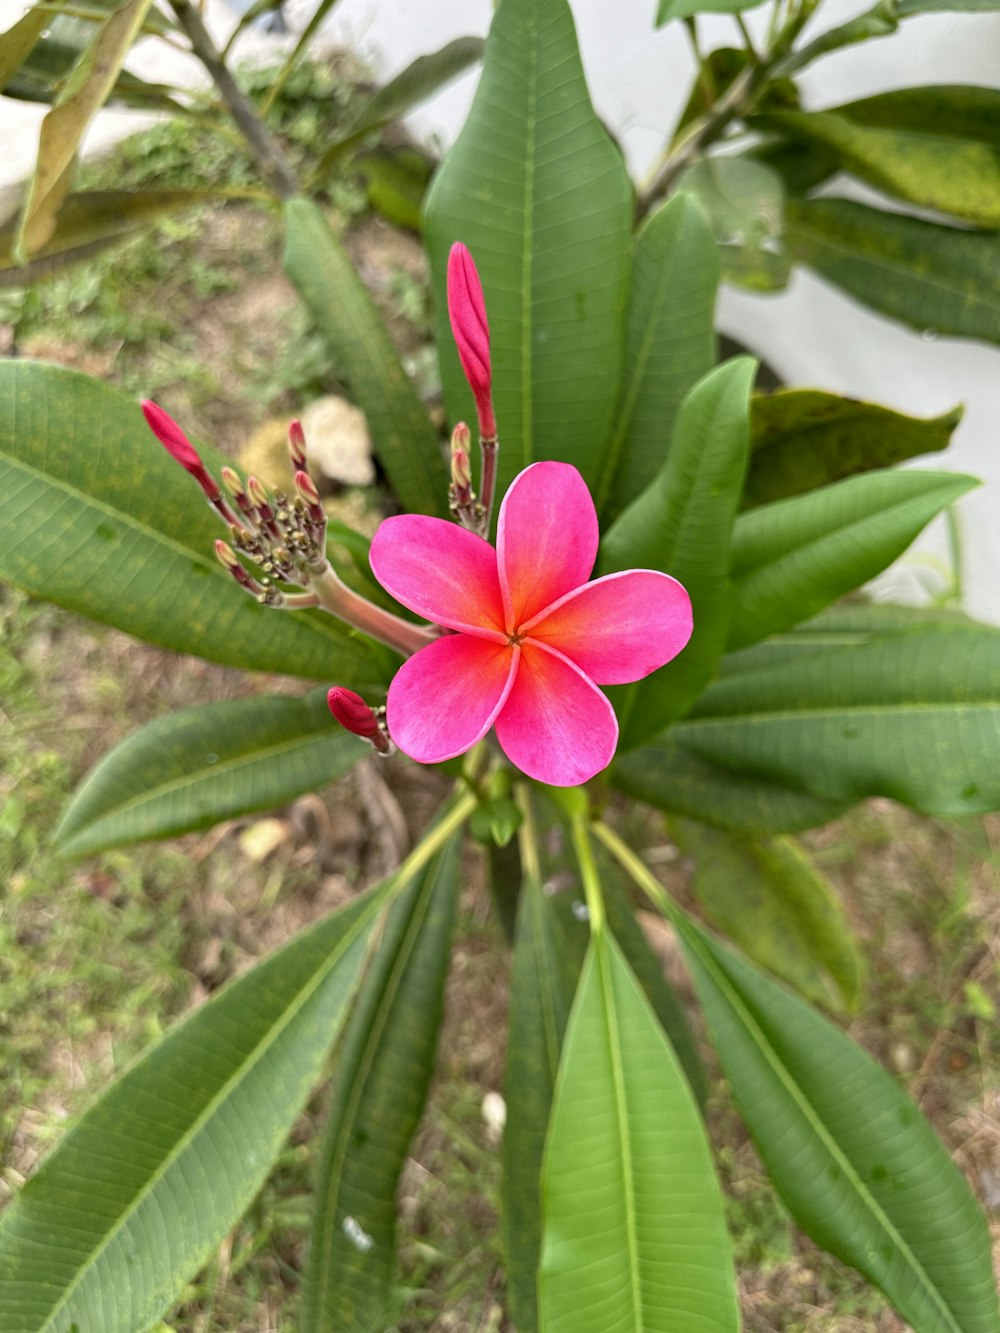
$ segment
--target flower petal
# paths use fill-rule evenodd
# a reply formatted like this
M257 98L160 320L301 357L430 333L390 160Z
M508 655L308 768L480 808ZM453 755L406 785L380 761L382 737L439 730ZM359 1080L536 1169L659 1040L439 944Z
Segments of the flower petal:
M507 699L519 666L520 650L458 633L440 638L410 657L396 673L388 692L386 720L390 736L401 751L420 763L439 763L467 751L488 732Z
M498 564L507 625L512 631L566 593L586 582L592 570L598 549L599 534L596 511L585 482L574 466L545 460L530 466L516 477L507 492L499 512L497 535Z
M369 557L372 570L383 587L404 606L443 627L507 642L502 632L504 619L495 552L487 541L456 524L427 516L404 515L384 519L373 538Z
M571 786L586 782L610 763L618 740L618 723L609 700L576 665L555 651L528 641L522 646L520 664L509 696L496 721L497 739L508 757L526 775L554 786Z
M521 630L532 640L549 645L567 656L597 684L617 684L637 681L667 663L686 646L692 631L692 612L689 596L681 583L666 574L649 570L629 570L605 576L567 594Z

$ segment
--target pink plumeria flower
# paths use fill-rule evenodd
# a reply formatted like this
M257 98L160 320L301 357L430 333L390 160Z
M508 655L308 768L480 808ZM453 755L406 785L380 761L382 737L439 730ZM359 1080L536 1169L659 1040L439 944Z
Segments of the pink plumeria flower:
M406 515L385 519L374 536L369 560L379 582L404 606L453 633L440 637L408 659L394 677L386 701L388 730L397 747L419 763L438 763L466 752L495 726L498 742L512 763L528 776L558 787L586 782L610 763L618 740L618 719L599 685L635 682L670 661L687 644L693 626L690 599L680 582L655 570L628 570L588 582L597 555L599 536L595 507L581 474L572 466L547 460L528 467L514 480L499 510L496 548L477 535L454 524L428 516Z

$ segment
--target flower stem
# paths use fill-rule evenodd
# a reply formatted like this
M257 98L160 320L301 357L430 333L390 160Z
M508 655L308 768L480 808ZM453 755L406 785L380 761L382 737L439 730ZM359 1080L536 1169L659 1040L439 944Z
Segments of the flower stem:
M478 533L489 541L496 486L497 460L499 444L498 435L480 438L481 455L482 459L480 497L479 505L480 511Z
M590 840L588 821L583 817L574 817L571 823L571 836L581 873L592 936L602 935L605 928L606 919L603 898L596 864Z
M409 656L431 643L440 634L436 627L415 625L376 605L351 589L342 580L327 562L320 571L310 573L309 588L322 608L344 621L405 656Z
M514 799L522 815L522 822L518 830L518 841L524 878L541 888L542 882L542 872L538 846L537 826L529 787L525 784L517 784Z
M678 928L685 924L685 917L647 867L636 854L607 824L599 821L592 825L595 836L601 841L635 883L642 889L658 909Z
M456 788L457 795L454 803L450 808L409 854L392 876L395 891L404 888L469 817L477 804L477 798L470 792L462 790L460 786Z

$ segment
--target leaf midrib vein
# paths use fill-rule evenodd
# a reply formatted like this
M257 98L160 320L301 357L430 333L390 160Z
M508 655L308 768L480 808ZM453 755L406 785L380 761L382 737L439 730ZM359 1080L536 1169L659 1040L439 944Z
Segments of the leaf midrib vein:
M816 1136L856 1189L857 1195L884 1230L897 1243L898 1251L918 1278L923 1289L930 1294L953 1333L963 1333L949 1308L912 1250L878 1202L867 1189L835 1138L827 1132L824 1122L813 1111L812 1106L725 974L694 932L687 928L682 932L719 988L727 998L752 1039L756 1041L763 1056Z
M92 1250L39 1329L39 1333L45 1333L54 1328L54 1321L78 1287L131 1217L135 1215L156 1186L200 1133L209 1120L250 1068L256 1067L352 946L380 905L381 895L376 895L372 902L322 966L314 972L312 980L299 991L293 1003L288 1006L279 1020L249 1053L163 1160L162 1166L150 1176L149 1180L130 1200L116 1222Z

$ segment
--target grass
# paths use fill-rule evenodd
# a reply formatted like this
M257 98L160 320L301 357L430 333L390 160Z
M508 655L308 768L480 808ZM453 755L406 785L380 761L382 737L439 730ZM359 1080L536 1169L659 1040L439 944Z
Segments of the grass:
M0 875L7 888L0 906L0 1200L17 1188L72 1114L172 1020L370 877L374 831L364 827L363 799L349 778L325 796L324 813L306 807L283 818L283 836L271 857L256 861L236 829L68 864L55 860L47 842L62 805L87 768L121 735L184 702L226 697L240 676L144 647L8 590L0 590ZM277 222L265 209L221 205L163 223L150 234L32 293L0 297L0 321L14 323L19 347L93 370L132 392L161 395L197 434L237 449L265 413L290 413L306 397L337 386L323 353L277 271ZM1000 1172L1000 1138L992 1111L997 1054L1000 821L953 825L917 818L886 802L872 802L806 840L841 894L869 964L869 980L853 1033L908 1085L975 1181ZM399 1266L390 1299L388 1333L505 1330L499 1234L499 1149L482 1115L483 1097L502 1087L508 955L478 882L463 900L434 1089L401 1186ZM715 1067L710 1115L740 1268L747 1333L889 1333L902 1327L876 1292L801 1237L774 1195ZM311 1149L324 1110L321 1092L305 1111L263 1193L165 1321L177 1333L284 1333L293 1326L308 1220ZM195 162L213 179L245 180L247 162L227 144L214 146L186 124L148 132L93 169L90 184L188 183ZM400 238L382 235L365 216L358 188L337 186L335 203L371 247L369 268L390 272L378 296L404 349L418 357L428 325L427 289L419 264L396 263ZM358 88L344 73L312 70L290 86L284 126L293 151L308 151L353 104ZM392 770L406 812L423 819L437 794L411 767ZM658 821L642 818L633 828L636 844L663 839ZM682 901L690 900L684 866L672 861L666 878Z

